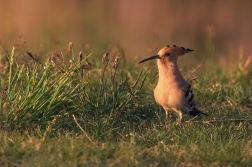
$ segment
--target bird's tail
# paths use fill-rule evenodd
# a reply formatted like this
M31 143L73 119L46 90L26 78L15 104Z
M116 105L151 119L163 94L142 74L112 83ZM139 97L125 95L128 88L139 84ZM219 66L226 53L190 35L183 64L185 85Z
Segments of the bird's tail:
M209 116L209 115L201 111L195 107L190 111L189 110L189 114L192 116L196 116L200 114L202 114L208 116Z

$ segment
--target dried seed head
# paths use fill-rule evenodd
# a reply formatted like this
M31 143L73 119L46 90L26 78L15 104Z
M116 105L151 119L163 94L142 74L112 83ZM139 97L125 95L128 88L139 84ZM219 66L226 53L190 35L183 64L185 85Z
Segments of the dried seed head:
M86 59L86 63L88 66L90 70L92 65L88 60L89 59Z
M38 63L41 64L40 61L35 58L34 57L31 53L27 51L28 56L33 60Z
M27 51L28 56L33 60L36 61L36 60L31 53Z
M109 55L107 51L103 56L102 60L102 64L103 63L105 64L109 62Z
M52 67L53 66L57 65L55 63L61 60L60 56L56 53L52 53L50 59L51 57L50 61L51 60Z
M82 52L80 50L78 57L78 63L81 64L83 57Z
M52 53L51 56L51 61L54 62L58 61L59 63L62 59L62 58L59 54L55 53Z
M87 58L86 61L81 64L80 63L80 68L83 69L90 70L91 69L91 65L93 65L89 62L88 62Z
M72 41L70 42L69 42L67 50L70 54L73 50L73 41Z
M116 57L115 60L113 67L116 68L118 67L120 61L120 57Z
M85 58L84 61L79 61L83 59L82 53L80 51L78 60L79 62L80 68L83 69L90 70L92 65L88 60L87 55L84 55Z

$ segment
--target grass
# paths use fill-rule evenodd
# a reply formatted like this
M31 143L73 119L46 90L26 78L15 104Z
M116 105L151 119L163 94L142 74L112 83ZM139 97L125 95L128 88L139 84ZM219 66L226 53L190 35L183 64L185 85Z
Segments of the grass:
M47 60L43 62L35 57L30 53L16 53L15 48L10 52L6 51L4 55L8 61L1 61L5 65L1 73L0 86L0 123L1 127L0 138L0 166L146 166L252 166L252 119L251 115L252 101L252 72L243 61L239 62L234 69L227 71L216 67L210 72L201 73L195 81L191 80L200 108L211 116L207 117L188 118L182 125L178 125L174 114L166 122L164 111L155 102L152 95L152 90L155 86L157 76L154 71L123 62L125 60L123 51L119 49L120 59L116 55L110 55L110 52L94 62L90 63L89 60L92 54L84 55L75 55L72 45L69 45L67 54L49 55ZM18 54L29 57L31 61L21 62L16 59Z

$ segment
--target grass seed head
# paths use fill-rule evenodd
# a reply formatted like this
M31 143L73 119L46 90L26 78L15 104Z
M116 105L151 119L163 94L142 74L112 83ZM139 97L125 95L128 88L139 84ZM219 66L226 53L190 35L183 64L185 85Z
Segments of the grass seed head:
M115 59L113 67L116 68L117 68L120 62L120 57L118 55Z
M85 61L84 62L80 62L80 68L83 69L90 70L92 65L88 60L88 58L85 58ZM86 57L86 55L84 56ZM80 53L81 53L81 52L80 51ZM79 54L79 56L80 56L80 55ZM80 60L80 57L79 58Z
M31 53L27 51L28 56L33 60L38 63L41 64L39 60L34 57Z
M54 61L61 61L61 56L59 54L55 53L54 53L51 55L51 59Z
M12 65L14 61L15 49L15 47L13 47L10 58L9 63L10 61L10 65Z
M73 49L73 41L72 41L70 42L69 42L67 50L69 53L72 53Z
M78 62L81 66L81 64L83 57L82 52L80 50L78 57Z
M109 53L107 52L103 55L102 62L102 63L107 64L109 61Z
M30 58L35 61L35 59L31 53L27 51L27 53Z

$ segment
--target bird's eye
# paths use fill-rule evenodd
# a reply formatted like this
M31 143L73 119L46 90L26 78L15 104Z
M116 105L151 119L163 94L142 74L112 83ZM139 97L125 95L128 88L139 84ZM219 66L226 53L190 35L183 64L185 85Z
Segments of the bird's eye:
M168 52L164 55L169 56L170 56L170 53Z

